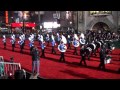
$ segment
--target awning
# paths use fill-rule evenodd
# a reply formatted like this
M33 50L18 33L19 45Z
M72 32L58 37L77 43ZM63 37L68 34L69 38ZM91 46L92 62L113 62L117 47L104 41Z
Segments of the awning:
M11 23L11 27L15 28L16 27L23 27L23 23ZM34 23L25 23L25 27L35 27L37 25Z

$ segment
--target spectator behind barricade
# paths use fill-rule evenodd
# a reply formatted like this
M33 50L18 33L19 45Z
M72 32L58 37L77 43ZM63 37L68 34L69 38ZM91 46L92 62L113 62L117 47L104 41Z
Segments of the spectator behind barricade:
M12 64L9 66L10 73L9 71L10 76L9 74L11 80L13 75L14 69L14 65ZM14 56L10 57L10 63L15 63L14 62L14 57L12 57Z
M32 74L38 74L39 75L40 62L40 53L37 47L34 47L32 51Z
M26 79L26 74L25 70L21 69L23 70L16 70L14 75L14 79Z
M3 76L4 74L4 63L0 63L0 76ZM0 57L0 62L4 62L3 57Z

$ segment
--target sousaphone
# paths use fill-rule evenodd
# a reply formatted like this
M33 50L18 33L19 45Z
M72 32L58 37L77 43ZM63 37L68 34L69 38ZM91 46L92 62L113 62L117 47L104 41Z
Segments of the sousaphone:
M85 44L85 39L81 38L80 40L80 44Z
M79 47L80 44L78 40L75 45L75 41L76 40L72 41L72 45L75 47Z
M61 50L60 45L58 45L58 50L61 52L66 52L67 48L66 44L65 46L64 44L64 49L62 49Z

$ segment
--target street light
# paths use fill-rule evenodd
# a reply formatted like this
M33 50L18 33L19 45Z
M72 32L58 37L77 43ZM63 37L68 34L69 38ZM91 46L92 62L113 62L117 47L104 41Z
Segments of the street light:
M70 25L72 24L71 20L70 23L69 21Z

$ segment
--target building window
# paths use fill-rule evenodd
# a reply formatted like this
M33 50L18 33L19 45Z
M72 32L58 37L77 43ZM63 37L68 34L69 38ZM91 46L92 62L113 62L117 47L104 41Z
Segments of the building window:
M71 11L66 11L66 19L71 19L72 14Z
M112 11L90 11L90 15L92 16L97 15L108 15L112 14Z

